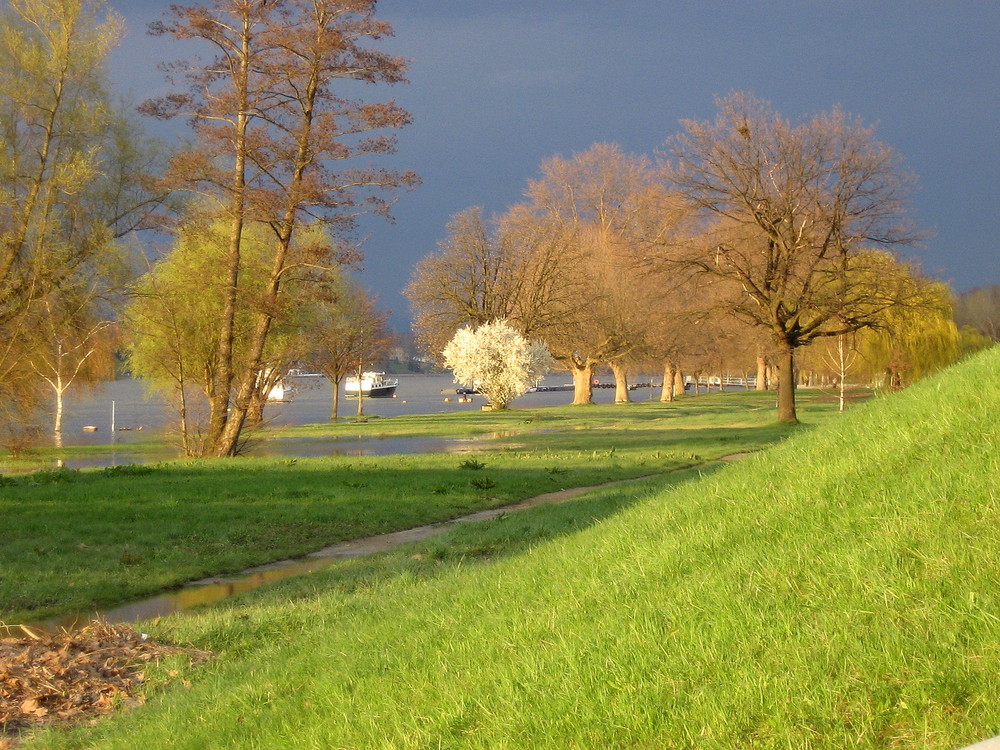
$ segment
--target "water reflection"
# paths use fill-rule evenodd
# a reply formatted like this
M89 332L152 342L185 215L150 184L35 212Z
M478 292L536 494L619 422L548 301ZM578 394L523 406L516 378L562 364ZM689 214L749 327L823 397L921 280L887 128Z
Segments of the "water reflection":
M235 579L221 579L189 585L177 591L103 611L84 614L77 614L31 623L30 628L51 633L80 628L95 619L112 623L124 623L137 622L164 616L202 605L210 604L282 579L315 571L331 564L336 558L307 558L307 559L274 564L266 569ZM13 628L7 627L8 635L14 635ZM0 635L5 630L0 625Z
M464 438L397 437L375 438L361 435L323 438L278 438L266 441L253 449L251 454L256 456L303 457L355 456L378 456L402 454L441 453L459 453L475 450L477 445L491 436Z

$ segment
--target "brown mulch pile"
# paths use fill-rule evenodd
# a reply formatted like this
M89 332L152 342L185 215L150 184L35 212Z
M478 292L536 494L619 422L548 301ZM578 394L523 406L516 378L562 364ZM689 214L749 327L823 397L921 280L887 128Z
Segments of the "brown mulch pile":
M126 626L94 622L80 630L54 635L39 633L24 627L25 638L0 638L0 750L11 745L18 732L24 728L44 724L91 719L110 712L119 706L141 703L143 698L135 692L147 665L166 655L184 653L199 661L207 657L203 652L157 643Z

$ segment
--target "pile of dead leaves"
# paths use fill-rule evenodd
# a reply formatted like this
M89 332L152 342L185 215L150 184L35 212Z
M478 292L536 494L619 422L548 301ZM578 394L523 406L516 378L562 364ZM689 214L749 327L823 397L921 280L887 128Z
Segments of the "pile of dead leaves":
M125 626L94 622L83 629L56 635L43 634L24 627L25 638L0 639L0 750L23 728L42 724L90 719L122 706L141 702L143 698L135 693L148 664L170 654L185 653L200 661L206 654L155 642Z

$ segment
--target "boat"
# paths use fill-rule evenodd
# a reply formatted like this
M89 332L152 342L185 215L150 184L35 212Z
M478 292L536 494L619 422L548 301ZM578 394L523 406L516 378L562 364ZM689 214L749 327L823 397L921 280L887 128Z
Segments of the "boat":
M348 376L345 380L345 394L350 397L357 397L360 389L361 396L372 398L391 398L395 396L395 392L399 382L398 379L388 379L385 372L362 372L359 389L359 379L356 375Z
M270 389L267 396L267 401L273 403L285 403L291 401L296 391L294 387L279 379Z

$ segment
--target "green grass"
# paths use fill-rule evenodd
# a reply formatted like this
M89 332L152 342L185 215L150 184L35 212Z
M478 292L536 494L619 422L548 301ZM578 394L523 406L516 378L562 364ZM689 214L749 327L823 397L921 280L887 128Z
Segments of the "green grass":
M555 508L539 507L395 553L381 560L345 564L220 607L150 625L155 634L217 651L212 663L180 672L187 682L156 690L148 704L95 727L42 735L26 747L437 748L911 748L950 750L1000 732L1000 439L1000 347L896 396L873 401L820 429L802 432L766 452L695 478L677 476L602 491Z
M667 471L739 451L758 449L795 431L773 423L772 394L717 394L672 405L649 403L579 410L567 407L495 414L486 419L479 413L393 419L390 424L404 432L432 431L502 436L475 443L483 450L468 457L451 454L313 459L242 459L227 461L186 461L88 471L49 470L22 476L0 476L0 514L9 532L0 541L0 622L15 623L121 603L169 589L184 582L299 555L338 541L403 529L510 503L545 491ZM825 402L814 409L817 419L830 418L833 406ZM485 464L478 472L461 468L469 460Z

